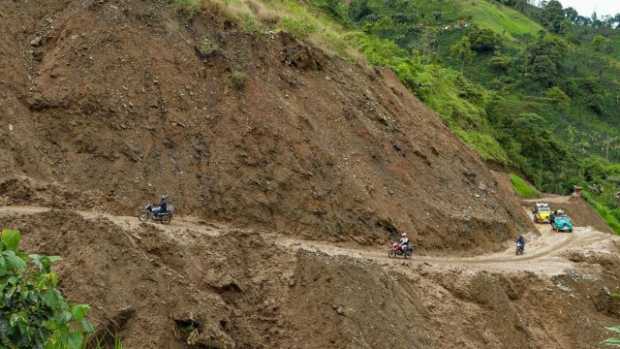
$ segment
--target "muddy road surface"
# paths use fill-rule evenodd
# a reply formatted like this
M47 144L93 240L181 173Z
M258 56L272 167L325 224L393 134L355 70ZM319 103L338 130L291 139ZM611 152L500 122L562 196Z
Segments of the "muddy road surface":
M410 259L387 257L388 245L383 250L379 247L362 247L350 244L336 244L330 242L307 240L267 232L259 233L265 240L290 250L305 250L332 256L343 256L371 261L390 268L395 267L401 270L422 266L438 270L468 270L502 272L514 272L527 271L551 276L561 274L576 266L570 259L571 252L611 253L616 241L620 241L620 237L601 232L589 227L577 227L573 233L557 233L552 231L549 225L537 225L538 233L527 233L526 254L516 257L514 244L507 241L505 250L500 252L469 257L458 257L446 255L430 256L414 254ZM170 238L182 245L192 241L191 236L206 235L215 237L238 229L218 223L210 223L194 217L175 217L172 224L142 223L135 217L114 215L90 211L73 211L88 220L106 219L128 232L139 229L143 224L154 225ZM0 206L0 215L30 215L50 211L50 208L33 206ZM569 199L557 198L565 202Z

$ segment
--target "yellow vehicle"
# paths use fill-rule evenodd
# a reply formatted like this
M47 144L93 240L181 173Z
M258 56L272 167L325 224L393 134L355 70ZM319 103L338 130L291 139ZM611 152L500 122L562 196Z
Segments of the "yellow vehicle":
M533 208L534 220L537 223L550 223L551 210L548 204L546 203L536 203L536 205L534 209Z

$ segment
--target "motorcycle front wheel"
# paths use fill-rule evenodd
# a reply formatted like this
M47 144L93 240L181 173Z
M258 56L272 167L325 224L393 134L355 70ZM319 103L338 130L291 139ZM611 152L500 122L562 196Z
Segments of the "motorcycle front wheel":
M147 221L149 217L147 213L142 213L138 215L138 217L139 221L144 222L146 222Z

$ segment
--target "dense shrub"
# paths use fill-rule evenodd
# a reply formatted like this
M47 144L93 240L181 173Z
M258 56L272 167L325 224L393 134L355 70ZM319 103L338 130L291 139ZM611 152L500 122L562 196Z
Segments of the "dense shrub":
M219 45L208 37L204 37L201 41L198 47L199 53L205 56L208 56L214 53L220 49Z
M492 52L500 47L501 39L496 33L491 30L487 29L474 28L469 31L468 36L471 46L472 50L481 53Z
M571 101L570 97L560 88L556 86L554 86L546 91L545 93L545 97L549 98L555 105L559 105L560 106L565 107L569 105Z
M504 73L508 71L513 63L510 57L503 55L494 55L489 62L490 65L495 71Z
M37 255L27 255L18 248L21 238L20 232L13 230L2 230L0 242L0 347L5 348L34 349L83 349L87 334L93 331L93 327L86 317L90 306L81 304L75 305L68 304L58 289L58 277L51 269L52 264L60 258L56 257Z

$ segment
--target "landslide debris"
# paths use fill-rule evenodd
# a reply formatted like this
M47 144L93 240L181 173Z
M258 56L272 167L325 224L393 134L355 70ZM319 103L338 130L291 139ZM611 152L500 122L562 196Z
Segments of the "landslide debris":
M104 343L120 337L127 348L368 348L590 348L608 335L603 328L619 321L618 284L620 260L617 253L605 256L607 263L600 264L594 259L580 261L581 267L551 278L527 272L498 273L481 271L436 269L426 263L417 267L406 264L400 265L347 256L330 256L321 252L279 247L274 239L249 231L222 229L219 235L199 234L180 225L176 234L152 224L129 226L101 218L87 219L71 211L53 210L49 212L0 216L0 226L21 228L27 251L64 256L58 267L63 292L73 301L92 303L92 318Z
M174 7L159 1L120 0L100 1L56 0L33 2L4 0L0 9L0 55L4 58L0 68L0 148L0 174L4 183L17 177L23 189L19 194L10 185L0 186L0 195L5 204L20 204L20 196L32 194L34 183L64 188L68 192L90 192L92 200L72 195L59 197L69 208L82 205L128 215L160 193L169 193L178 211L218 221L268 229L308 238L375 244L406 230L420 251L468 251L497 250L502 242L531 227L525 216L476 155L460 141L388 71L370 69L331 57L283 33L247 33L213 7L192 16L181 15Z

